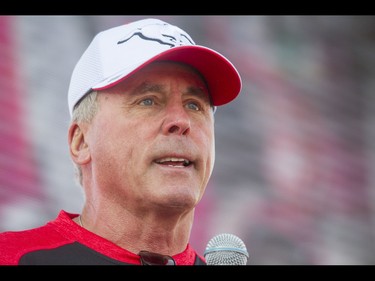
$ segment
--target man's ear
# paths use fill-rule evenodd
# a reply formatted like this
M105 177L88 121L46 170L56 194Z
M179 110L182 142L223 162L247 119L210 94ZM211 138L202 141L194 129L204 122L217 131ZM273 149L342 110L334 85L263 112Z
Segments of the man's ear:
M88 145L85 141L85 135L81 127L76 123L72 123L69 128L68 137L68 138L70 153L72 160L77 164L86 164L90 161L91 157L90 152Z

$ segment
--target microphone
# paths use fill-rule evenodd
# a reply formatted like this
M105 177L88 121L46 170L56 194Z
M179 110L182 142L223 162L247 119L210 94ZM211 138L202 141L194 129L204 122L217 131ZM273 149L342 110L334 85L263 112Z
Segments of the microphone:
M232 234L226 233L215 235L210 241L209 241L204 252L204 256L208 265L246 265L249 257L246 247L243 241L238 237Z

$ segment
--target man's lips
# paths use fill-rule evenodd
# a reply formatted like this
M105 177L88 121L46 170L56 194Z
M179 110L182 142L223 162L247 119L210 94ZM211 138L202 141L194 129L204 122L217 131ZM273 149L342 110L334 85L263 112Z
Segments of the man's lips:
M164 157L156 160L155 159L155 163L162 165L164 165L174 167L186 167L190 166L193 162L186 158L180 157Z

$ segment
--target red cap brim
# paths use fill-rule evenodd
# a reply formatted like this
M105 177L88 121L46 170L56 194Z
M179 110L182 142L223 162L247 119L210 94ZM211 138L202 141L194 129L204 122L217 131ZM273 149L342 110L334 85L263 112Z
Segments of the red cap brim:
M215 106L223 105L230 102L236 98L240 92L242 85L240 75L232 63L219 53L211 49L202 46L194 45L186 46L175 47L161 53L142 63L134 69L129 72L129 69L121 76L107 84L102 84L98 87L93 87L93 90L101 90L109 88L117 84L140 69L152 62L157 61L173 61L185 63L197 69L204 77L208 86L212 101Z

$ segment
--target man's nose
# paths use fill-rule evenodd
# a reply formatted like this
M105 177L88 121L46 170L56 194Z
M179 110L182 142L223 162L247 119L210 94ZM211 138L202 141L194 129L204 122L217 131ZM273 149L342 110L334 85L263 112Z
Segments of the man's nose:
M162 129L164 134L169 135L167 134L187 135L190 131L191 122L190 117L187 112L185 107L183 105L179 104L174 104L166 107L165 118L163 123L163 127Z

